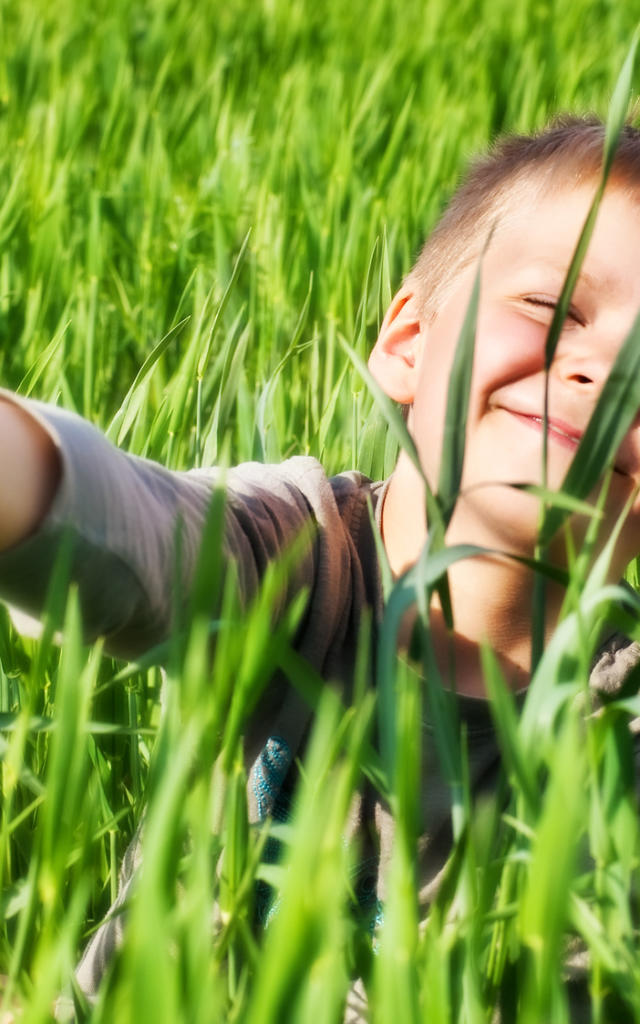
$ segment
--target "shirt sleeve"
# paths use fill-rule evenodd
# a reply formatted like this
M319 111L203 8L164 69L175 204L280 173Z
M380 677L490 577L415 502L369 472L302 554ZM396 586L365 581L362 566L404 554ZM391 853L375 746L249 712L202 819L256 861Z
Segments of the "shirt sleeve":
M123 453L83 418L56 407L0 392L3 399L15 402L37 419L51 437L61 462L60 481L50 509L35 534L0 555L0 596L31 614L39 616L45 604L48 585L63 535L68 535L72 553L72 577L78 588L86 638L105 636L111 653L130 658L168 637L176 603L186 601L199 557L203 526L215 484L228 488L224 537L224 565L230 558L235 562L242 595L246 600L255 590L268 561L278 556L312 519L308 505L295 485L278 477L277 468L251 464L223 474L216 470L173 472L149 460ZM290 583L297 590L313 577L313 545L310 539ZM179 559L175 554L179 530Z

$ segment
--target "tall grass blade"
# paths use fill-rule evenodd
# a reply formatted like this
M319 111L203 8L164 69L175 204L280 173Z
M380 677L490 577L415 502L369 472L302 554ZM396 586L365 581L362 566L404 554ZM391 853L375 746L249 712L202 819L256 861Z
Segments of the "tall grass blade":
M614 466L614 473L625 473L621 467L616 468L615 461L619 447L635 418L640 407L640 317L639 313L616 358L562 485L562 492L583 501L591 494L607 468ZM555 507L546 510L540 533L541 543L547 544L561 526L567 514L565 510Z
M547 485L549 391L549 372L568 312L573 294L595 225L600 205L603 197L627 111L631 86L631 81L638 39L637 29L617 81L607 116L602 163L601 178L570 263L554 312L545 343L545 380L543 422L542 479L543 488ZM545 624L545 596L544 581L537 576L534 583L534 593L532 623L532 649L531 664L533 672L541 656ZM539 556L544 557L544 547L561 521L555 509L555 515L550 515L547 506L542 505L538 549ZM606 463L599 463L598 475L604 471ZM577 496L585 498L589 491L581 491Z
M471 294L458 340L450 373L438 486L438 501L446 524L450 520L458 495L462 476L466 437L467 417L474 357L476 326L480 294L482 261L480 261L474 280Z

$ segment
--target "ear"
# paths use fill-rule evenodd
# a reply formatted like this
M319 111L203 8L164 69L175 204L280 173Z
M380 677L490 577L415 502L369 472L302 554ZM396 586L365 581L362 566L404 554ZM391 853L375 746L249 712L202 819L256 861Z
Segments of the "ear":
M403 404L411 404L414 399L423 340L421 326L419 304L413 287L406 283L394 297L383 321L378 338L369 359L369 369L376 381L393 400Z

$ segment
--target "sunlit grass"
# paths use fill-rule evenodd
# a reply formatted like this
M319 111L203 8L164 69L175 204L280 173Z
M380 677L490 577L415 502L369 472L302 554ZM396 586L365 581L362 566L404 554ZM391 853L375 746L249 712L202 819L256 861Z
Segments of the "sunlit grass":
M41 640L19 635L5 613L0 618L0 973L7 976L6 1003L18 1002L29 1021L47 1021L83 946L116 892L119 861L146 805L145 866L125 945L93 1008L77 1006L92 1021L338 1021L353 978L365 979L372 1021L488 1021L499 1006L505 1020L568 1020L563 954L569 936L579 936L591 953L587 981L596 1022L640 1017L637 921L638 830L628 718L640 710L632 698L584 718L588 663L607 606L621 594L577 566L571 612L541 662L521 720L489 651L484 662L505 769L502 782L471 811L464 738L449 700L395 661L395 620L416 579L405 580L390 603L380 648L377 698L368 691L364 657L354 707L346 707L288 651L301 607L293 607L275 632L268 617L281 571L276 567L249 612L240 613L231 585L218 596L217 647L211 668L206 577L194 599L185 637L164 652L166 713L160 714L161 675L153 657L130 670L83 646L76 600L55 587ZM532 129L561 108L606 110L635 26L632 5L475 2L294 2L202 4L12 0L0 7L0 362L3 384L82 412L125 448L177 468L311 453L332 472L355 467L378 479L393 467L397 441L359 374L389 300L468 157L504 128ZM241 736L246 718L270 666L283 664L317 713L293 819L268 836L248 827ZM438 724L439 755L451 787L455 840L443 885L423 928L415 874L422 714ZM352 797L367 777L384 792L397 823L384 922L373 938L358 914L352 883L357 854L344 843ZM255 878L274 887L281 904L266 928L255 928ZM459 452L453 451L443 486L447 514L456 488ZM634 638L640 636L630 598L618 621ZM276 836L284 853L278 864L262 854ZM214 520L203 558L218 558ZM51 642L54 625L64 630L60 650Z

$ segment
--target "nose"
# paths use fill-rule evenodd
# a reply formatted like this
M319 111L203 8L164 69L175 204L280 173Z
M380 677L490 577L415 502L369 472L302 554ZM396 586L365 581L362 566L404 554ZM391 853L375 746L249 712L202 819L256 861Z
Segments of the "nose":
M589 374L577 370L575 370L565 375L565 378L568 383L580 386L593 385L595 381L593 373Z
M594 351L590 353L585 351L577 353L557 352L552 365L551 371L564 385L577 392L584 393L599 393L603 386L610 372L613 362L612 358L607 358L602 352Z

